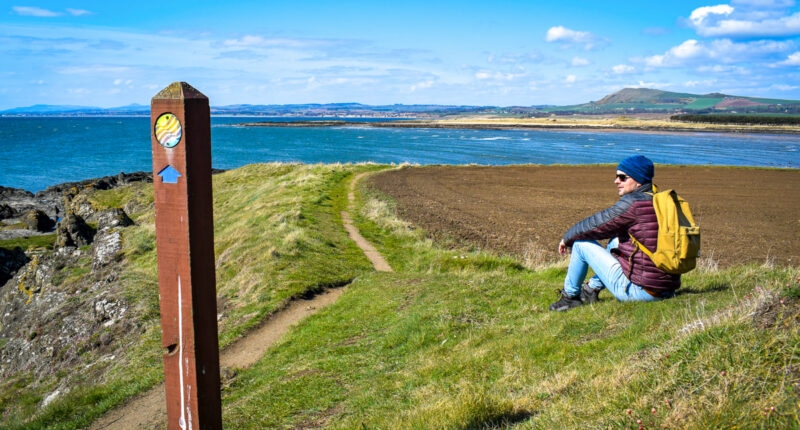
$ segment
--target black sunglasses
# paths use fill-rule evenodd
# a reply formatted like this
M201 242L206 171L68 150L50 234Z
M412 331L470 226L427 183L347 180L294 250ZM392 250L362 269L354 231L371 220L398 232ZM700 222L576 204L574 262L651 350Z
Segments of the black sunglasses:
M616 174L616 178L617 178L622 182L626 181L629 177L628 175L624 174Z

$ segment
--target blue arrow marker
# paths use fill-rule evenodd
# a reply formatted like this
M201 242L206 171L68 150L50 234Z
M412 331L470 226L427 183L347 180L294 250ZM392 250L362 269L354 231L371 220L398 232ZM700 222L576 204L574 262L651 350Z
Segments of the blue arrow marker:
M162 177L162 183L177 183L178 177L183 176L176 170L172 166L168 165L157 174L157 175Z

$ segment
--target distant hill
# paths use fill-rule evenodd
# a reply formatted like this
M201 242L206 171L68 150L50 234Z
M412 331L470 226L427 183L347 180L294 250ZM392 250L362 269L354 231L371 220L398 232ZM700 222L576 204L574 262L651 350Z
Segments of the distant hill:
M317 117L399 117L437 117L470 113L503 113L534 110L535 107L498 108L490 106L430 105L368 105L356 103L341 103L315 104L260 105L242 104L210 107L211 115L245 115L268 116ZM21 107L0 111L0 116L142 116L150 114L150 106L138 104L109 108L79 106L47 105L39 104L27 107Z
M26 107L19 107L2 111L0 111L0 114L7 114L11 115L18 114L45 114L62 113L89 110L96 110L102 108L70 105L51 105L37 104Z
M785 113L800 113L800 100L771 99L712 93L703 95L686 93L679 93L647 88L626 88L595 101L578 105L546 108L542 111L553 112L597 113L632 112L682 112L701 113L708 112L745 113L762 112Z
M783 113L800 114L800 100L771 99L712 93L703 95L686 93L679 93L647 88L626 88L597 100L579 105L561 106L540 105L499 107L495 106L439 105L422 104L416 105L393 104L389 105L368 105L357 103L349 103L261 105L241 104L210 107L211 115L234 115L306 117L366 117L389 118L438 118L450 116L483 114L520 117L543 116L554 114L604 114L649 112L668 113ZM106 108L64 105L37 105L21 107L0 111L0 116L120 116L126 115L141 116L149 115L150 107L146 105L136 104L112 108Z

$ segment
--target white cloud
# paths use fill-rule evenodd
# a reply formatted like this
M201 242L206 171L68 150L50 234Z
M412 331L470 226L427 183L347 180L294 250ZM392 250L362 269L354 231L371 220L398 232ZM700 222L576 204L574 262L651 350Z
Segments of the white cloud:
M302 39L280 38L265 38L261 36L253 35L246 35L238 39L229 39L224 41L223 44L230 47L271 47L294 48L303 48L329 46L335 43L334 41L321 39Z
M488 80L505 81L509 81L525 76L525 74L521 74L505 73L497 72L479 71L474 74L475 78L479 80Z
M120 66L98 65L92 66L76 66L66 67L58 71L61 74L68 74L87 75L91 76L99 74L117 74L123 72L129 71L130 67Z
M87 10L81 9L75 9L67 8L66 11L72 15L75 16L81 16L88 15L92 14L92 12Z
M732 73L743 74L747 74L747 69L741 67L729 65L724 65L719 64L711 66L699 66L697 69L698 72L705 73L725 73L729 74Z
M696 40L690 39L678 46L670 49L669 54L679 59L683 59L696 57L702 53L703 49Z
M724 4L713 6L706 6L695 9L691 14L687 23L700 35L706 37L776 37L800 35L800 12L789 15L783 8L790 2L774 2L740 1L735 3L743 5L740 9Z
M778 84L774 84L769 87L769 89L772 89L782 91L789 91L798 89L799 87L794 85Z
M551 28L547 31L546 38L546 42L564 42L581 43L590 41L592 33L580 31L576 31L560 26L556 26Z
M567 83L573 83L577 81L577 77L574 75L568 75L565 79L564 81Z
M674 85L669 82L645 82L641 80L637 84L633 85L626 85L629 87L652 88L659 88L661 89L671 87Z
M653 55L644 59L644 63L650 67L674 67L692 63L701 60L712 60L728 64L739 62L747 62L756 59L786 52L794 46L793 42L783 41L760 40L749 42L734 42L729 39L717 39L705 44L694 39L690 39L660 55Z
M620 65L613 66L612 69L615 74L626 74L635 72L635 68L632 66L624 64L618 64Z
M734 42L729 39L719 39L711 42L708 47L709 55L713 58L723 59L730 62L741 61L746 61L753 57L755 57L772 54L778 54L786 52L794 47L794 42L782 41L760 40L750 42L740 43Z
M652 56L645 59L645 63L649 66L653 67L679 65L683 63L683 61L690 58L699 56L703 51L698 41L693 39L690 39L675 47L669 49L665 54Z
M433 80L428 80L411 86L410 91L415 91L421 89L426 89L431 87L435 84Z
M777 65L792 66L800 66L800 50L789 55L787 59L784 61L777 63Z
M585 49L588 50L592 49L598 40L596 36L589 32L572 30L562 26L554 26L547 31L545 39L548 42L557 42L567 44L583 44Z
M25 6L12 6L12 12L22 16L47 17L56 17L64 15L65 13L53 11L39 7ZM73 16L83 16L93 14L89 10L66 8L67 13Z
M239 39L230 39L223 42L225 46L256 46L264 44L265 40L263 37L259 36L246 35Z
M716 80L691 80L684 83L684 86L691 88L698 87L710 87L716 84Z
M530 63L534 63L542 61L542 55L537 52L530 52L532 53L516 54L508 54L502 55L490 54L486 60L490 63L502 63L507 64Z
M44 17L54 17L62 15L60 13L37 7L21 6L13 6L12 9L13 12L19 15L25 16Z
M586 66L590 64L589 60L584 58L578 57L577 56L573 58L571 62L572 66L580 67L582 66Z
M704 25L718 16L728 16L734 12L734 8L729 5L721 4L722 5L710 6L706 6L695 9L691 14L689 18L690 22L696 27L703 27Z

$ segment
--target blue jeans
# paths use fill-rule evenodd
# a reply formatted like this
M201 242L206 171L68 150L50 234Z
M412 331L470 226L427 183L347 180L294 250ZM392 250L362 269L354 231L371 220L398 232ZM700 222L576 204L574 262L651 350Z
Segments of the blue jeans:
M617 258L609 252L618 246L618 238L609 241L608 247L604 248L597 241L577 241L573 243L571 256L567 273L564 283L564 292L569 296L574 297L580 295L582 285L590 266L596 274L587 282L592 289L606 289L616 298L620 301L656 301L661 299L650 295L639 286L631 282L625 275Z

